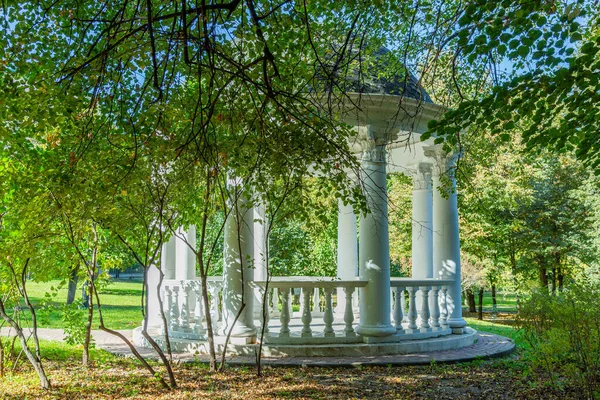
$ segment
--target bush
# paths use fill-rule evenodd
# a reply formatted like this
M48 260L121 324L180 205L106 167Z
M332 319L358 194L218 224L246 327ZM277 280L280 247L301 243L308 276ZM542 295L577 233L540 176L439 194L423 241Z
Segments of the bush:
M558 384L557 376L567 380L572 384L585 388L589 398L596 398L600 396L598 385L600 376L600 284L589 281L574 283L570 288L557 295L551 295L544 291L534 292L529 299L523 301L518 314L518 323L523 330L524 338L531 346L530 357L534 367L542 368L548 372L554 385Z

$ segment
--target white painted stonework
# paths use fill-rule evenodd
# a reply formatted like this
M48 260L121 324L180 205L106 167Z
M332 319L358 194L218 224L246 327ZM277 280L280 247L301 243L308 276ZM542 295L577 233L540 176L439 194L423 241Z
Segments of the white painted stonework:
M262 326L266 325L263 347L267 355L366 355L405 353L455 348L472 344L476 336L462 317L460 275L460 247L457 202L453 172L456 156L446 154L432 139L421 141L420 136L426 129L428 121L441 115L445 111L437 105L404 98L399 112L397 95L351 95L352 100L361 102L361 112L342 113L346 123L356 126L357 136L350 145L361 165L361 175L354 177L365 195L370 213L356 216L351 205L338 204L338 265L336 277L271 277L267 282L266 263L266 234L267 218L264 205L252 205L241 198L231 199L225 227L224 275L209 279L210 309L218 350L223 351L224 335L232 328L232 340L228 350L242 354L253 354ZM157 301L149 301L148 311L152 335L163 344L165 331L169 333L173 349L206 352L205 316L199 304L200 282L195 274L195 261L180 239L171 238L162 248L161 265L165 280L160 294L149 287L149 296L161 296L168 327L162 326ZM412 278L390 278L390 268L386 174L400 171L413 177L412 208ZM177 232L191 244L195 239L195 229ZM266 315L261 312L265 289L267 294ZM152 284L156 285L158 273L151 273ZM444 193L444 183L451 191ZM246 306L240 314L241 303Z

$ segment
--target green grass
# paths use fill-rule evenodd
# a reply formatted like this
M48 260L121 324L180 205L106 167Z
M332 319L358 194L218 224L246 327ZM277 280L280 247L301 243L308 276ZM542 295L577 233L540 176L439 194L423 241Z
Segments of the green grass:
M138 281L113 281L100 291L100 296L105 324L111 329L132 329L140 325L142 318L140 302L141 303L142 283ZM39 327L46 328L63 328L63 307L66 302L67 292L66 286L58 289L59 281L42 283L34 282L28 282L27 286L29 296L35 306L44 306L37 309ZM81 299L81 290L78 289L76 298ZM45 294L49 293L50 297Z
M496 294L497 306L497 311L516 311L516 296L514 293L498 292L498 290ZM483 305L484 310L491 311L493 306L491 292L487 291L488 292L484 292ZM476 295L476 301L478 301L477 294Z
M468 326L478 331L492 333L507 337L511 339L515 342L518 347L523 348L527 348L528 346L523 337L522 331L514 327L497 323L490 322L486 321L481 321L475 318L465 318L468 323Z

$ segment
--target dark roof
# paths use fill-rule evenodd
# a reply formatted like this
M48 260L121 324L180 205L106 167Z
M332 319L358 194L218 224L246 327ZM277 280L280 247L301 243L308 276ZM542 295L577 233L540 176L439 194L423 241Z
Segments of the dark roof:
M396 59L390 51L386 47L381 47L376 53L372 68L367 69L366 73L363 73L362 79L358 80L358 73L352 85L353 90L359 93L372 94L385 94L403 96L428 103L433 103L430 97L423 87L419 84L418 79L405 67L403 63Z
M355 92L365 94L381 94L402 96L429 103L434 103L428 94L419 83L417 78L407 69L401 61L397 59L391 51L382 46L375 54L368 67L363 69L357 68L348 71L344 71L344 78L341 77L339 71L336 75L336 85L343 87L346 92ZM326 84L326 90L330 90L331 86L331 81ZM323 80L327 80L325 76L319 76Z

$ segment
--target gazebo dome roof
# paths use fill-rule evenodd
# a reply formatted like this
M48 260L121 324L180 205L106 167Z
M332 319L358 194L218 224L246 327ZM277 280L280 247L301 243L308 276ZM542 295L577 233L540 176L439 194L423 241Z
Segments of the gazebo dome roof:
M375 53L373 63L365 70L360 73L357 69L349 80L350 91L366 94L394 95L407 97L415 100L433 104L433 102L428 94L420 84L418 80L405 66L402 62L393 56L390 50L383 46Z

